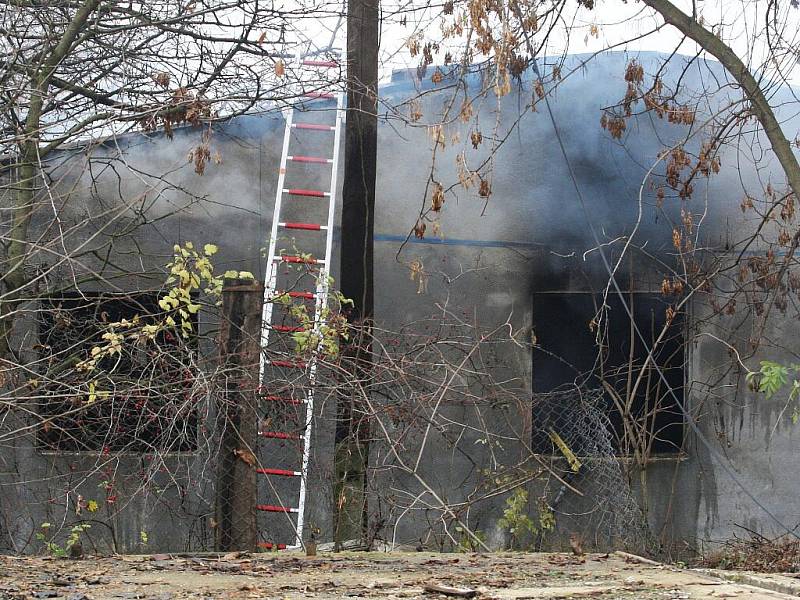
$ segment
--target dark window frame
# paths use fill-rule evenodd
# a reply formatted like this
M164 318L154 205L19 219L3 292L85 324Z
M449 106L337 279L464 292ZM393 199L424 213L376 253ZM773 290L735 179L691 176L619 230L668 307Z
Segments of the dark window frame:
M587 305L587 299L593 302L594 310L599 297L602 302L602 293L578 290L533 292L532 301L532 323L536 341L532 355L532 387L534 399L532 410L531 444L534 453L557 456L559 452L537 427L536 394L544 396L550 392L574 389L577 393L602 386L596 373L587 374L597 370L597 361L589 368L578 368L573 372L584 374L570 382L563 375L569 367L553 367L562 357L557 354L567 343L556 339L553 343L554 330L558 328L560 336L574 346L578 346L582 354L577 361L585 367L588 356L599 356L597 344L586 345L586 339L591 337L588 323L594 311L583 310L582 318L575 318L575 305ZM685 310L678 314L670 325L671 332L667 334L668 342L662 346L656 354L666 351L672 359L678 353L676 364L666 367L665 374L677 397L677 404L664 389L663 394L667 401L658 410L653 424L659 438L655 443L649 458L681 459L685 454L686 423L681 405L686 408L687 370L690 349L687 343L689 316ZM637 325L644 336L649 335L636 306L643 304L645 308L658 306L664 318L656 319L658 313L653 312L654 322L666 323L665 311L671 299L650 290L624 292L626 304L632 300ZM622 434L622 419L618 410L612 403L607 390L604 394L607 403L605 409L612 428L611 434L615 441L615 447L621 458L631 457L632 453L619 446ZM607 303L611 308L610 327L630 328L630 321L617 295L612 292L607 296ZM542 308L544 298L551 304L560 304L564 313L539 320L540 327L537 333L537 314L545 312ZM636 348L642 343L634 337L634 359L643 359L643 348ZM542 372L549 368L559 373L548 381L543 381ZM615 344L616 340L607 340L604 350L608 355L611 346ZM638 397L634 404L634 410L638 412L641 401ZM551 350L550 345L556 346L555 353L547 355ZM625 351L630 352L630 340ZM568 306L572 304L572 315Z
M102 379L109 389L97 389L102 393L94 402L82 404L84 394L66 395L70 387L89 380L90 376L73 373L68 380L43 382L38 407L43 425L37 429L36 446L42 454L103 454L111 452L139 456L149 454L193 454L200 450L200 405L188 396L183 404L161 401L152 386L139 389L135 384L136 378L143 375L142 364L163 378L154 380L165 392L166 399L188 392L191 374L185 364L182 373L169 369L178 365L198 348L197 330L198 317L195 313L192 317L194 334L187 340L179 340L177 331L160 333L156 339L157 353L152 348L126 347L122 356L104 360L98 373L106 374L113 362L114 371ZM40 299L39 342L46 366L48 358L55 358L55 365L67 358L69 363L87 358L92 347L102 342L103 323L131 319L138 314L143 323L154 322L164 314L158 304L159 294L155 292L108 293L68 290ZM127 391L111 393L119 383L131 384ZM169 365L174 350L175 362Z

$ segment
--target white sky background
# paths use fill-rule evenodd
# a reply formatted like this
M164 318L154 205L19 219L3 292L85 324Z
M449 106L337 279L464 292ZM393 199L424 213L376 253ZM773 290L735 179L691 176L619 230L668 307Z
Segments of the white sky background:
M595 0L595 10L589 10L579 5L577 0L566 0L566 6L559 24L551 34L544 55L589 53L610 49L634 51L643 50L670 53L678 47L678 53L692 55L698 53L694 42L681 42L681 36L674 27L663 25L663 20L652 10L637 0ZM800 9L791 7L791 0L696 0L696 9L700 22L719 36L758 74L763 74L768 38L777 49L778 64L769 64L768 73L779 69L784 78L794 82L800 78L797 67L798 50L800 46ZM422 31L424 40L437 41L441 38L440 22L444 0L382 0L381 78L385 80L396 69L416 68L420 57L411 57L405 43L410 37ZM345 0L286 0L275 5L275 9L305 12L302 18L294 18L292 25L297 29L286 37L319 46L326 46L340 14L346 10ZM767 29L768 8L778 5L777 28ZM692 0L672 0L686 14L692 14ZM457 61L459 53L457 40L448 40L448 47ZM335 45L345 49L345 30L341 27ZM546 0L540 4L542 13L550 5ZM238 22L236 16L230 14L232 23ZM400 23L400 17L405 17L406 25ZM436 57L441 62L444 50Z
M579 6L576 0L567 0L567 7L561 24L550 38L545 54L556 55L566 52L572 54L602 51L610 48L633 51L640 50L671 52L679 46L679 53L693 55L697 53L697 46L692 42L681 42L682 36L672 26L665 26L656 31L663 22L652 10L640 2L615 0L596 0L595 9L591 11ZM767 41L766 16L768 3L764 1L730 0L697 1L697 11L704 25L722 37L755 73L775 75L776 65L772 62L765 72L764 64L767 53ZM423 31L426 38L436 40L439 33L438 18L441 2L437 8L406 12L407 23L405 27L399 24L399 15L384 18L382 33L382 62L381 77L386 78L393 69L416 68L420 57L412 58L404 45L405 41L417 31ZM785 78L795 83L800 77L797 67L797 50L800 45L800 10L791 7L788 0L779 3L778 19L781 31L770 31L774 44L780 47L778 67ZM390 0L381 3L384 14L396 12L400 6L411 8L425 5L417 0L406 2ZM692 5L690 1L679 0L676 5L691 15Z
M753 72L764 77L768 95L785 80L800 85L798 62L800 43L800 10L790 6L791 0L779 0L778 31L766 27L767 10L770 5L767 0L697 0L697 11L706 27L710 27L743 58ZM608 49L635 51L652 50L669 53L678 48L679 53L693 55L698 51L693 42L681 42L681 35L641 2L616 0L597 0L594 10L585 9L575 0L567 0L560 23L551 34L543 55L592 53ZM386 81L396 69L416 69L421 57L411 57L405 42L412 36L422 33L423 41L441 41L442 0L382 0L381 63L381 80ZM296 16L290 18L286 39L322 47L327 46L340 15L345 9L344 0L285 0L274 9L293 11ZM449 39L434 59L434 64L442 64L445 51L450 51L455 61L459 61L464 41ZM233 9L224 16L232 33L244 30L244 17ZM272 61L254 58L256 69L268 72L267 78L274 78ZM334 45L344 49L346 40L344 25L339 30ZM95 136L113 131L114 126L106 124L89 133ZM778 60L766 60L768 38L778 50L772 55ZM691 12L691 0L674 0L687 13ZM275 50L295 51L296 48L275 46ZM257 38L262 32L254 31L250 35ZM550 0L539 5L545 10ZM406 25L400 24L401 17L405 17ZM174 81L182 80L179 73Z

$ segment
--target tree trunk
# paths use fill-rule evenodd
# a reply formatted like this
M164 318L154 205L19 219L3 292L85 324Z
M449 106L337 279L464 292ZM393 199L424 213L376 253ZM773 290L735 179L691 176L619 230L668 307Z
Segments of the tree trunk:
M705 28L693 18L684 13L668 0L643 0L644 3L659 13L666 22L694 41L704 50L716 58L733 77L741 87L750 103L750 109L759 121L782 168L795 200L800 200L800 166L774 112L758 82L741 59L717 36ZM787 273L793 257L800 246L800 230L796 230L782 260L777 279L780 283ZM773 304L768 307L758 319L758 323L755 329L763 332Z
M64 59L93 13L99 6L101 0L87 0L78 10L52 51L43 55L42 66L31 77L30 92L31 96L20 145L20 164L17 169L16 195L12 215L12 222L9 234L10 242L7 251L7 271L1 275L4 286L0 307L0 362L11 359L11 338L15 312L19 304L23 289L27 282L25 272L28 234L34 206L36 179L39 164L43 157L40 152L39 135L44 99L48 92L50 82L57 66Z
M704 50L715 57L736 80L751 103L751 110L762 126L774 152L782 167L794 196L800 200L800 167L788 140L785 136L775 115L757 81L739 57L718 37L706 29L691 17L680 10L668 0L642 0L645 4L659 13L666 22L694 41Z
M378 0L352 0L348 4L347 30L348 106L345 134L345 153L342 216L341 266L340 287L342 294L353 301L349 316L350 321L360 327L360 332L347 345L344 351L354 381L368 381L371 348L369 342L373 312L373 240L377 147L377 91L379 24ZM334 535L337 545L344 540L362 538L366 522L366 477L369 428L365 418L367 413L354 390L348 390L346 385L338 400L336 430L334 504L337 508L334 518Z

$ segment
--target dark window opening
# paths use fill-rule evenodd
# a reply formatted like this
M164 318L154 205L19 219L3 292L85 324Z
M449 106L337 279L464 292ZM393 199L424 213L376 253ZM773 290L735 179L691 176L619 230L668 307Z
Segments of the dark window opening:
M684 401L684 317L679 313L675 315L661 340L656 343L667 321L668 301L658 295L647 293L626 293L626 302L632 309L636 325L647 341L647 348L635 332L620 298L612 293L606 300L607 309L599 323L594 320L603 301L602 295L589 293L538 293L533 298L533 322L536 339L533 355L533 450L540 453L558 453L544 427L537 427L547 419L537 413L537 395L568 390L602 390L602 409L608 416L616 450L624 454L633 454L636 449L645 451L647 455L681 452L685 420L681 408ZM656 372L656 365L665 376L668 387ZM653 360L647 361L648 351L654 347ZM574 396L558 395L560 402Z
M196 353L196 334L185 338L175 331L160 331L153 340L129 335L118 352L102 356L95 369L81 370L79 363L91 357L93 348L101 347L107 342L102 335L113 330L110 324L136 320L136 324L126 327L113 327L114 331L129 334L141 330L142 326L159 322L165 315L158 305L158 295L147 293L116 295L69 292L42 300L39 321L39 346L42 354L41 369L40 406L42 425L38 431L38 443L43 450L103 452L116 451L139 452L179 452L196 450L198 442L198 399L193 390L193 357ZM197 317L193 315L193 332L197 331Z

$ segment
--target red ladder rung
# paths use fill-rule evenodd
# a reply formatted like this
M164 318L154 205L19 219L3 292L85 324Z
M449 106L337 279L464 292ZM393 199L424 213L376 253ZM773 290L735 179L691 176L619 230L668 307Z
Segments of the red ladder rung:
M311 197L325 197L328 193L320 190L299 189L297 188L292 188L283 191L291 195Z
M316 295L312 292L295 291L291 291L286 293L291 297L298 298L310 299L314 299Z
M272 360L269 364L277 367L295 368L306 369L306 363L300 361L276 360Z
M263 397L262 400L267 401L288 403L286 404L301 405L306 401L302 400L298 400L294 398L287 396L269 395Z
M310 223L292 222L286 222L282 223L278 223L283 227L289 229L318 231L323 229L323 228L327 229L327 227L319 224Z
M271 505L262 505L258 504L260 505L256 505L256 509L261 511L274 512L291 513L295 513L299 512L297 508L290 508L281 506Z
M328 125L307 123L296 123L292 124L293 129L294 128L306 130L321 131L334 131L337 127Z
M318 259L312 258L314 257L308 258L302 256L292 255L282 255L278 257L283 263L306 264L314 264L324 262Z
M303 66L326 67L338 67L339 63L335 61L308 60L304 60L302 63Z
M276 544L269 542L259 542L257 547L269 550L275 549L279 550L283 550L287 549L288 545L281 543Z
M311 91L313 92L308 92L303 94L304 97L315 99L334 99L336 95L331 93L325 92L315 92Z
M273 439L300 439L303 437L299 434L292 434L284 432L264 431L258 433L262 437Z
M303 327L297 326L277 325L273 325L272 328L274 330L283 333L290 333L306 331Z
M301 476L301 472L290 470L279 469L269 468L260 468L255 471L260 474L292 477Z
M288 156L287 159L294 162L313 163L321 164L332 163L332 159L322 157L306 156L296 156Z

